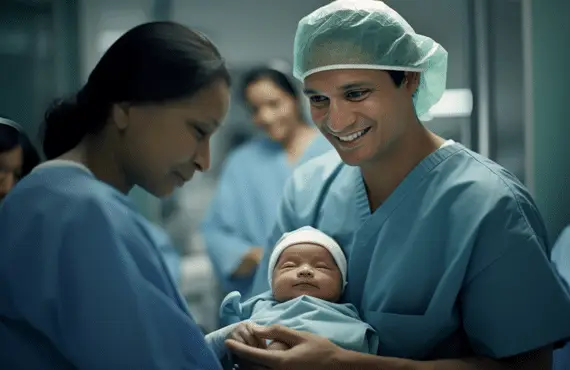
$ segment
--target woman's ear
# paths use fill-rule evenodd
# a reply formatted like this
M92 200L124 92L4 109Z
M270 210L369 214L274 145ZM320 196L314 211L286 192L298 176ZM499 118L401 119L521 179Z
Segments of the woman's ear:
M125 103L121 103L119 104L113 104L111 114L112 119L114 123L120 131L124 131L128 127L129 123L129 105Z

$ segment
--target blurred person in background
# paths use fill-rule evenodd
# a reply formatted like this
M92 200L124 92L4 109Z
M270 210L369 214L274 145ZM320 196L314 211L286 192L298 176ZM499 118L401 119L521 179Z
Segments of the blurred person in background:
M241 88L243 100L248 107L255 125L265 133L265 137L253 139L232 152L224 163L217 190L201 227L207 251L224 291L238 291L245 297L248 297L254 273L262 257L264 244L275 219L284 184L297 166L333 148L304 117L300 92L296 89L295 82L285 73L269 67L260 67L250 70L244 77Z
M26 176L36 166L40 163L40 159L39 155L20 125L8 119L0 117L0 203L6 197L8 193L22 177Z
M47 160L16 185L0 206L0 234L2 238L0 255L0 369L188 369L217 370L221 367L191 315L162 257L161 251L172 248L168 236L139 214L127 194L136 184L157 197L166 196L191 179L195 171L206 171L210 164L210 139L228 112L230 78L223 59L214 45L203 35L173 22L154 22L140 25L125 33L108 49L89 76L88 81L73 98L57 102L45 115L43 147Z

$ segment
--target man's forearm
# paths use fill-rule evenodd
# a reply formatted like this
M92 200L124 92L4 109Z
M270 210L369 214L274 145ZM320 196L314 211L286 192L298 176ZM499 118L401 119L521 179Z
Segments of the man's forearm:
M365 354L349 351L342 351L337 359L330 369L341 370L551 370L552 366L552 351L547 349L535 351L506 360L497 360L486 358L476 358L456 359L429 361L422 362L396 358L382 357Z

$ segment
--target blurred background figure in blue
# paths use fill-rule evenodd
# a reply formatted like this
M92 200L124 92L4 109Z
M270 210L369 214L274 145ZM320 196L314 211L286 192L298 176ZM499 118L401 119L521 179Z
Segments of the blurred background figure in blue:
M213 264L214 270L225 291L238 291L244 296L248 296L254 273L263 254L263 247L267 236L275 220L277 208L282 195L283 186L295 168L300 164L331 149L330 145L304 117L301 96L293 80L286 73L270 67L259 67L247 71L242 79L241 96L251 115L252 122L265 134L260 137L254 137L230 153L223 166L216 191L201 228L207 253Z
M0 117L0 202L22 177L26 176L34 167L40 163L40 158L36 150L24 132L20 125L8 119Z

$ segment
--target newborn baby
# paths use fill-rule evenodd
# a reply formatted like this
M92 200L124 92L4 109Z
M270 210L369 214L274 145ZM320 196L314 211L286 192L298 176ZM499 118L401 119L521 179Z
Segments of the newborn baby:
M377 354L378 338L372 327L362 321L354 305L338 303L346 284L347 263L341 248L334 240L322 232L311 227L305 227L283 235L274 248L269 261L269 282L272 290L259 295L240 304L240 292L232 292L223 300L220 311L221 316L233 316L242 321L251 321L260 325L280 324L296 330L305 331L322 336L343 348L366 353ZM238 323L209 334L206 338L214 350L221 357L226 353L223 341ZM268 344L268 349L280 350L289 348L284 344L274 341Z

